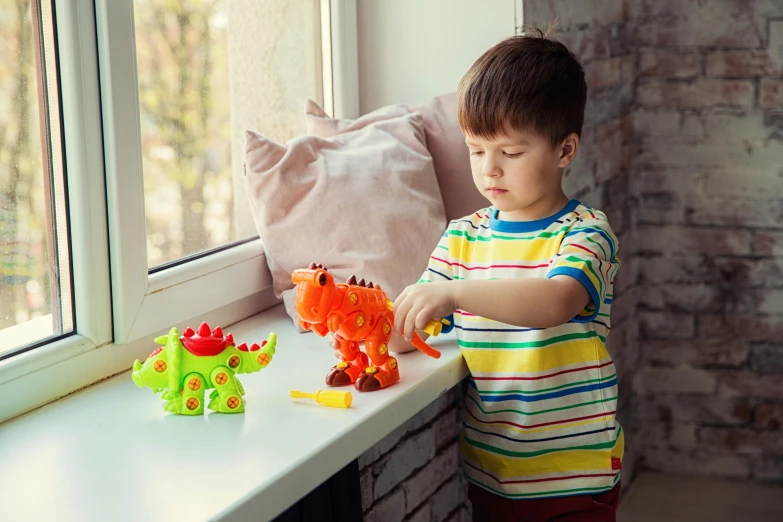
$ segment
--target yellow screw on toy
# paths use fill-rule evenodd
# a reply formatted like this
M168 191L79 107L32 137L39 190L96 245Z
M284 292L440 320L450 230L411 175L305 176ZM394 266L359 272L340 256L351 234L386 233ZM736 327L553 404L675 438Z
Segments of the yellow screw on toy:
M350 392L345 392L333 390L320 390L313 394L291 389L290 394L290 398L300 398L313 399L319 404L325 406L341 408L347 408L351 407L352 401L352 396Z

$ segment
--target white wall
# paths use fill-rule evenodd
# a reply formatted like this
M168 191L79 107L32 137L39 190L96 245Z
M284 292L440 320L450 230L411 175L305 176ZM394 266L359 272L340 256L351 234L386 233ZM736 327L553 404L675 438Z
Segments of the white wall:
M515 0L357 0L360 112L364 113L391 103L419 103L439 94L455 91L459 80L478 57L493 44L515 33Z

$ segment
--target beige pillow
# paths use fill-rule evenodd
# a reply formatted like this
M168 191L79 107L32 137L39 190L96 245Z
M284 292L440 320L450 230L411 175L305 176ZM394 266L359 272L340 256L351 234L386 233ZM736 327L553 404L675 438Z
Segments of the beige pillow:
M426 268L430 254L446 227L444 209L429 153L425 144L424 125L420 114L403 113L394 117L350 122L334 129L330 137L305 136L294 139L283 146L251 131L246 131L246 181L255 221L264 245L276 295L283 298L288 313L298 327L295 306L295 290L290 278L293 270L307 266L312 262L323 264L341 281L353 275L380 284L392 300L407 286L415 283Z
M439 185L448 221L459 219L487 206L488 202L475 187L472 178L468 148L457 120L456 111L456 93L440 95L420 106L404 105L391 105L380 108L356 120L330 118L315 102L308 100L305 105L308 134L323 137L332 136L347 129L356 129L371 123L414 112L422 112L428 150L433 159L433 165Z
M419 106L407 106L411 111L423 113L428 149L433 158L434 167L441 191L447 218L453 220L461 218L489 205L488 200L482 196L473 182L468 148L465 142L465 138L459 126L456 111L456 92L439 96Z

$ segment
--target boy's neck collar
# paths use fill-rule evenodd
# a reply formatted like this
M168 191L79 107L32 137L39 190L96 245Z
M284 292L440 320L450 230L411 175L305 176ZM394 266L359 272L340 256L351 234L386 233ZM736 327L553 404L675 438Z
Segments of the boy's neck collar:
M571 199L560 211L550 216L536 220L526 221L508 221L499 219L499 211L496 207L491 207L490 212L490 229L495 231L511 233L518 232L531 232L541 230L546 228L558 220L563 216L575 210L580 203L577 199Z

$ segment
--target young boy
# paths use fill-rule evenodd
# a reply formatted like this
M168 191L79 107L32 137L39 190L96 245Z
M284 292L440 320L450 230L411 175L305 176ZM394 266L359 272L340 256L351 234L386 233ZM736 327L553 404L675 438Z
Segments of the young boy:
M493 205L452 223L434 251L421 283L407 287L395 302L395 328L407 338L431 319L452 315L460 347L470 371L461 447L475 521L615 521L624 435L615 418L618 391L615 367L605 347L614 279L619 266L617 241L604 214L564 195L561 185L563 170L573 161L580 143L587 89L582 66L564 45L540 34L507 38L481 56L462 79L458 89L458 118L469 148L475 186Z

